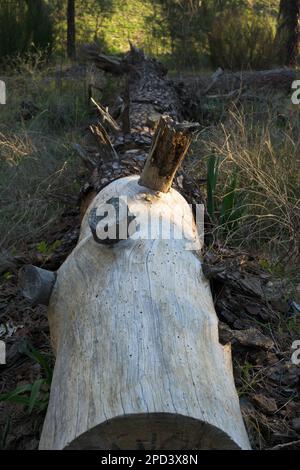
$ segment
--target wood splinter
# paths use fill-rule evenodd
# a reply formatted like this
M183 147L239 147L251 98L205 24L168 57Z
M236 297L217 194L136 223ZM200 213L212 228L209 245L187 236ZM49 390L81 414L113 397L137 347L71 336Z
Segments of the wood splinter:
M22 293L25 298L32 304L37 305L39 304L44 305L48 305L50 298L56 279L56 273L43 269L37 267L32 265L25 265L20 269L19 274L19 285Z
M179 123L175 121L168 116L161 116L160 120L156 129L151 149L140 179L139 184L148 188L165 193L167 193L171 187L175 175L188 150L191 143L193 133L199 129L199 124L187 122Z

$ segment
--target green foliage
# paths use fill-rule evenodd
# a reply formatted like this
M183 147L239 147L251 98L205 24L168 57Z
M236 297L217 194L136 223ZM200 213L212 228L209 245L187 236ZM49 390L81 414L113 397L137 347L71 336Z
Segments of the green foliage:
M2 279L3 277L4 281L9 281L13 276L11 272L7 271L2 274Z
M19 54L24 54L33 49L41 49L45 51L51 51L53 41L52 30L52 24L50 20L48 7L43 0L2 0L0 4L0 59L2 61L8 57L13 57Z
M238 172L236 166L233 170L228 179L228 183L223 190L222 195L217 197L217 188L220 163L220 158L214 154L213 154L208 157L206 167L207 165L207 211L212 221L217 224L224 233L232 233L237 228L238 222L243 212L243 205L239 202L237 197L238 183Z
M215 215L215 195L217 183L219 166L219 158L214 155L210 155L207 161L207 210L212 220L214 219Z
M222 199L220 211L220 222L221 226L226 232L233 233L236 229L238 225L238 222L242 216L244 211L245 205L237 200L238 188L238 171L236 166L230 176L228 185L225 189L225 193Z
M243 69L260 69L267 68L273 65L274 59L273 46L275 34L274 22L268 17L261 15L255 15L253 10L238 10L234 12L227 11L217 16L213 24L212 30L209 34L209 43L210 57L214 66L221 66L226 69L240 70Z
M27 12L25 24L27 36L27 40L30 45L34 45L35 49L51 51L53 38L53 30L52 23L50 18L49 11L45 4L43 0L26 0L27 6Z
M254 2L249 0L196 0L76 0L76 36L77 48L80 58L80 45L89 42L96 42L105 53L122 53L128 51L128 40L164 61L171 67L182 69L209 65L210 54L213 64L222 65L228 68L243 67L257 67L265 63L269 53L273 53L272 47L273 27L277 18L279 0L258 0ZM54 48L55 53L65 56L66 52L67 20L66 22L67 0L3 0L0 4L0 58L9 55L21 54L32 49L33 43L35 49Z
M28 414L31 414L33 410L43 411L47 408L49 399L51 382L52 380L52 368L45 356L40 353L31 346L24 344L21 351L41 366L43 375L43 377L36 380L31 384L20 385L10 392L0 395L0 402L6 402L24 405L27 409Z
M62 242L59 240L57 240L51 244L49 244L45 241L43 240L37 244L37 248L38 252L47 258L48 257L52 255L55 251L61 244Z

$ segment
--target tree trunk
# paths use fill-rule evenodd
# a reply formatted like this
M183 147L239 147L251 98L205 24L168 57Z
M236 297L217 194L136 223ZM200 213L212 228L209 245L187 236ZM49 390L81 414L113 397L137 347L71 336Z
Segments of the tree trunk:
M258 90L275 91L290 91L292 83L296 78L296 74L293 69L279 69L267 70L261 71L239 72L223 72L220 68L210 77L205 76L191 77L188 81L189 93L193 96L197 97L215 95L219 94L222 95L236 91L242 94L245 91L251 90L252 91Z
M125 106L128 106L128 101L130 96L130 107L125 110L128 114L126 117L127 122L130 122L131 130L136 130L143 126L147 126L151 115L159 115L166 113L174 119L178 121L182 120L184 112L184 108L176 91L172 83L165 78L167 70L161 63L154 59L146 56L143 51L131 45L131 49L123 60L101 54L93 47L86 47L86 52L90 60L94 61L98 68L116 75L127 74L126 89L124 95Z
M80 147L81 157L93 167L93 179L102 186L83 217L78 244L57 272L48 310L51 338L56 357L49 404L40 442L40 449L250 449L249 442L242 418L232 372L230 346L221 346L218 337L218 322L209 285L202 272L200 249L202 242L191 208L181 194L171 187L175 172L186 153L195 124L174 122L170 117L163 117L159 123L141 180L133 159L141 156L143 164L145 151L133 149L135 157L126 155L126 139L114 146L126 156L116 155L102 126L91 127L99 142L95 155ZM159 63L140 63L140 53L131 53L129 62L130 120L135 123L141 110L146 114L159 104L179 113L178 98L173 88L161 77ZM30 276L30 295L36 297L36 284L38 293L48 291L49 283L34 283L34 291ZM132 90L139 90L139 108L132 105ZM135 175L126 176L132 162ZM147 67L149 75L143 73Z
M188 249L187 245L196 239L196 231L189 206L176 190L158 194L139 185L137 175L115 181L101 191L93 202L83 221L78 245L59 270L49 306L49 322L56 359L49 405L40 443L40 449L238 449L249 449L249 443L242 419L232 373L230 350L220 345L218 339L218 323L208 282L203 276L199 254ZM126 196L129 211L140 214L139 221L152 218L152 227L170 223L170 234L178 232L179 227L185 234L183 238L147 239L140 223L141 238L124 240L110 246L95 242L89 223L90 211L117 196Z
M243 422L233 378L230 347L220 345L218 338L218 323L208 282L203 276L200 256L201 242L190 206L174 188L162 193L147 187L153 185L146 165L143 185L139 184L139 175L117 179L101 190L89 207L82 222L80 237L77 246L59 269L51 296L48 313L51 337L56 359L49 404L40 443L40 449L178 449L250 449L249 443ZM189 141L189 125L176 125L170 118L163 120L165 132L157 132L153 146L157 153L155 158L147 157L151 164L150 175L157 175L161 169L168 168L167 187L171 186L175 171ZM170 148L178 139L178 150L170 161ZM102 238L104 227L108 237ZM167 190L163 181L161 191Z
M68 0L67 7L67 54L69 59L74 60L76 57L76 35L75 30L76 32L75 25L75 0Z
M297 59L299 51L300 28L299 24L300 16L300 0L281 0L278 19L278 24L276 40L276 45L278 52L278 57L280 64L288 66L295 67L297 63Z

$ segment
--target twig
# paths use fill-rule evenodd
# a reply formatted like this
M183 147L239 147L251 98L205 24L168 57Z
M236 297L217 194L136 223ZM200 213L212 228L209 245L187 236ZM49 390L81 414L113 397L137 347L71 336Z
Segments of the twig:
M117 123L108 112L108 108L104 108L102 105L97 103L93 97L91 97L91 102L95 105L99 112L102 118L104 124L107 121L110 126L116 131L121 131L121 129Z

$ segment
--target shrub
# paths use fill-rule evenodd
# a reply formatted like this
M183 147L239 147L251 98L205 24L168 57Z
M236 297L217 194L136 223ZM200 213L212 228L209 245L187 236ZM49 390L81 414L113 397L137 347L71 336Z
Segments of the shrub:
M47 6L43 0L2 0L0 4L0 60L2 61L9 57L11 57L31 51L32 48L37 49L41 49L45 51L50 51L53 43L52 26Z
M236 10L218 15L214 22L211 33L209 35L209 48L211 61L214 66L220 66L226 69L240 70L243 69L258 69L269 68L272 64L274 60L273 46L275 33L273 25L269 17L255 15L250 11L244 11Z

